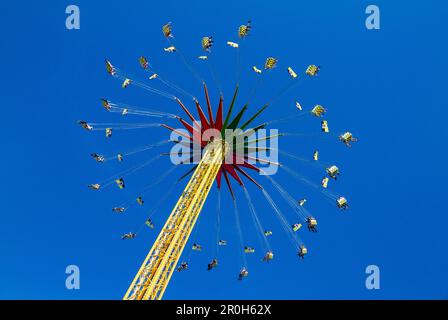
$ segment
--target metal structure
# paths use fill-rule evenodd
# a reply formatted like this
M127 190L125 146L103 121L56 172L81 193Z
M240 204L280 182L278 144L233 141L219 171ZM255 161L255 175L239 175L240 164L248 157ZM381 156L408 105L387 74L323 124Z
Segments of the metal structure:
M179 199L172 212L126 293L123 300L160 300L163 295L196 222L210 190L221 167L223 161L229 149L227 143L223 140L219 140L211 143L208 145L202 158L190 180Z
M91 123L84 121L77 121L86 131L105 130L106 138L111 138L113 129L128 129L161 126L177 134L180 139L170 141L189 145L188 154L190 158L180 163L195 165L178 180L192 175L188 183L123 298L125 300L158 300L162 298L210 191L215 181L219 190L224 180L234 201L235 197L231 182L232 178L239 185L243 187L249 203L250 199L243 183L244 178L260 188L277 215L285 231L289 233L301 259L307 253L307 249L294 233L297 229L293 229L264 189L245 169L263 174L262 168L256 165L265 164L281 166L281 164L264 158L264 153L259 157L258 152L276 150L259 143L279 137L284 134L267 135L263 131L272 121L262 123L250 128L252 124L269 105L283 94L298 84L298 80L305 76L314 77L321 70L318 66L310 65L301 77L289 66L287 70L292 79L277 95L259 108L253 114L246 118L249 104L261 80L257 79L249 100L237 110L234 109L239 90L238 82L225 116L222 93L214 116L206 82L202 80L207 108L207 115L195 97L178 86L163 78L151 66L143 55L138 61L144 70L151 73L150 80L159 80L165 85L185 95L192 97L197 111L197 117L175 96L169 93L132 79L113 65L109 60L105 61L107 72L113 77L121 80L123 90L129 86L136 86L163 97L176 101L191 122L177 115L155 110L140 110L128 105L115 103L102 98L102 105L107 111L116 113L174 119L179 121L186 130L178 130L164 123L135 124ZM298 203L272 179L267 177L301 219L307 223L314 219L313 232L317 222L303 206L305 200ZM251 213L261 235L265 239L267 250L264 261L272 260L273 255L266 237L273 233L263 229L254 209L250 204ZM171 44L173 26L169 23L163 26L162 30L170 45L165 51L170 53L176 51L176 47ZM325 190L324 195L336 202L339 208L344 209L349 207L345 198ZM258 75L276 67L278 59L268 56L263 71L254 66L253 70ZM203 49L207 52L207 56L199 56L206 61L213 42L212 37L203 37ZM237 32L240 39L244 38L250 32L251 26L250 20L247 25L241 25ZM347 146L356 140L349 131L338 137ZM309 113L318 118L323 116L326 110L317 104ZM89 184L91 190L98 190L114 183L112 182ZM336 165L327 169L327 174L334 179L340 172ZM122 175L114 178L120 190L124 188L124 181ZM312 186L317 186L285 167L294 176ZM329 134L327 120L321 120L322 132ZM95 153L91 156L98 162L104 162L107 158ZM245 264L239 275L240 280L249 274ZM136 234L131 232L123 235L121 239L133 239ZM127 208L123 206L113 208L114 212L123 213ZM326 190L329 178L325 176L321 186ZM318 151L314 151L313 161L318 161ZM201 151L199 164L196 160L197 151ZM231 47L238 48L238 43L228 42ZM120 163L123 159L123 153L116 156ZM296 108L302 112L302 106L296 101ZM150 218L145 223L154 229ZM142 197L138 197L138 204L143 205ZM123 175L129 175L131 171L124 171ZM182 58L187 67L192 70L186 61ZM160 155L171 155L164 153Z
M242 167L257 171L260 169L246 161L249 159L247 146L242 148L242 153L230 145L224 136L220 134L219 138L204 136L204 132L209 129L213 129L221 133L228 128L233 129L238 128L239 123L248 106L243 107L232 120L231 114L238 92L237 86L225 120L223 116L223 96L220 97L216 114L214 118L206 84L204 82L204 91L207 103L208 119L198 101L194 100L199 116L200 122L196 120L192 114L179 99L175 99L194 124L200 123L199 128L191 125L177 115L176 117L185 128L189 134L183 133L167 125L161 124L167 129L187 139L201 150L201 161L181 178L192 174L189 182L183 192L125 295L123 300L160 300L163 295L185 247L212 186L216 179L217 187L221 188L221 180L223 176L229 188L230 193L233 199L234 195L228 176L235 178L239 185L244 185L238 174L238 172L261 188L259 184L244 171ZM243 124L243 128L250 124L266 107L265 106ZM194 163L193 157L189 160Z

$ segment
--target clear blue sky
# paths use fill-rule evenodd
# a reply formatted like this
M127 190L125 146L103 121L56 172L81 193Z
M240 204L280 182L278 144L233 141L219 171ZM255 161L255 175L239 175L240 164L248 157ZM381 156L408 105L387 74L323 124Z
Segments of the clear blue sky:
M249 257L250 277L243 282L235 281L240 264L232 207L226 203L223 214L223 235L231 244L221 252L219 269L209 272L204 269L212 256L215 210L215 189L205 206L197 237L206 248L205 252L192 254L191 271L174 275L164 298L170 299L220 298L289 299L329 298L380 299L405 298L448 298L447 217L446 201L447 161L445 120L448 115L445 96L447 67L446 27L447 5L445 1L373 1L381 10L381 30L369 31L364 27L366 1L224 1L166 1L75 1L81 10L81 30L65 30L65 1L41 2L17 1L4 4L0 21L2 122L0 127L2 150L0 248L0 298L65 299L121 299L157 233L146 230L132 241L121 241L120 234L139 228L151 206L135 208L122 216L114 215L110 207L132 197L170 166L168 159L160 160L155 167L142 170L130 178L125 193L113 188L95 194L85 186L122 170L117 162L99 166L88 157L90 152L110 153L159 141L167 137L167 132L156 128L120 132L107 142L102 133L86 133L75 124L80 119L102 122L120 122L120 117L105 113L98 102L101 97L140 106L180 113L179 107L172 102L133 87L121 91L118 82L106 74L102 60L107 57L123 69L142 76L136 59L144 53L170 78L202 98L201 89L177 58L166 55L161 49L166 45L159 29L167 20L174 23L177 42L188 57L200 55L200 37L213 34L216 42L215 67L222 83L227 106L234 83L234 54L223 43L235 38L235 28L251 18L255 29L243 49L244 66L260 65L268 54L280 58L279 69L273 72L251 110L272 94L279 82L286 80L281 70L290 64L300 69L313 62L323 67L319 79L298 87L269 108L262 119L276 119L294 112L293 101L299 98L305 105L322 104L328 108L330 128L337 133L350 129L361 140L350 150L337 143L292 136L280 141L280 148L305 157L317 145L326 161L338 164L344 172L335 190L346 195L352 207L342 213L324 201L323 197L282 172L275 177L295 197L307 196L310 200L308 208L319 220L319 234L301 233L311 252L305 261L300 261L258 190L249 186L258 214L275 232L271 242L277 256L269 266L259 262L260 254ZM246 241L257 247L257 238L242 191L237 190ZM381 268L381 290L366 291L364 268L372 263ZM70 291L65 288L65 267L72 264L79 265L81 272L81 290ZM290 159L280 160L318 182L323 173ZM181 191L179 186L154 218L159 229ZM305 132L318 123L309 119L302 122L280 124L279 129L289 132ZM166 182L145 196L148 204L163 196L171 184ZM262 177L258 177L287 215L293 217L287 205ZM207 69L194 61L195 65L208 81L213 101L217 101L217 91ZM244 72L242 84L243 94L252 83L253 74ZM130 159L126 166L143 161L154 153L149 152ZM172 175L172 180L183 172L179 170ZM228 192L222 198L229 203Z

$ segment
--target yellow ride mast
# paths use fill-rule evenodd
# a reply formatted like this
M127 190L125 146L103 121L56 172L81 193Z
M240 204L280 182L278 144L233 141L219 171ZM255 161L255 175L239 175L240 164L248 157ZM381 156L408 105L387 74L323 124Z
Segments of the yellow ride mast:
M156 240L125 295L123 300L160 300L165 291L196 222L223 161L229 150L228 144L223 140L217 140L208 145L201 160Z

